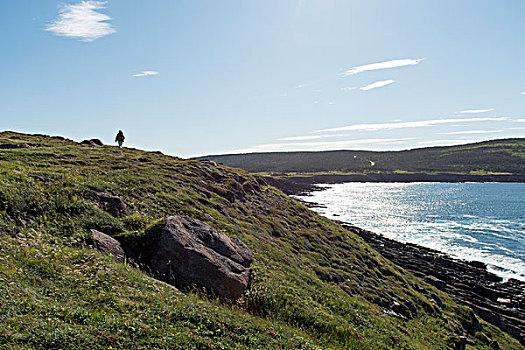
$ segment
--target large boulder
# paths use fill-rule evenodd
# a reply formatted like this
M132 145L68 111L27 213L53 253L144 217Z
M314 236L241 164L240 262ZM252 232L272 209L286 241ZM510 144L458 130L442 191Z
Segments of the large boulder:
M156 225L147 231L145 235L132 243L141 263L146 264L157 277L182 289L194 288L203 289L223 299L236 299L242 295L249 285L251 272L250 265L253 260L252 251L241 241L215 229L202 221L182 216L173 216L168 218L166 222Z

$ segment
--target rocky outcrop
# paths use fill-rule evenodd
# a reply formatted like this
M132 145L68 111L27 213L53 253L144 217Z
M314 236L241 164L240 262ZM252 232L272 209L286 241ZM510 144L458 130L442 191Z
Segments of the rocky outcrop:
M103 192L91 191L96 197L101 207L106 211L115 216L122 214L128 211L128 207L124 201L120 197L116 196Z
M80 142L81 144L96 147L100 147L104 145L102 141L100 139L96 139L96 138L94 139L84 140L81 142Z
M288 195L306 195L314 191L321 189L320 187L314 185L314 184L295 181L285 178L272 177L268 176L263 178L268 184L275 187L279 189Z
M251 271L250 267L253 257L251 250L238 239L231 237L201 221L187 217L179 216L173 216L168 218L166 222L156 225L147 231L143 237L131 239L129 243L136 253L140 263L148 267L155 276L181 289L188 289L193 288L204 289L211 294L223 299L234 300L241 296L249 286Z
M33 146L29 145L25 143L8 143L4 144L0 144L0 149L21 149L36 148Z
M499 277L487 271L486 265L480 262L469 262L453 259L440 252L413 244L394 241L380 235L341 222L343 227L357 234L385 257L437 288L447 293L463 304L471 307L476 315L511 335L525 345L525 283L514 279L505 282ZM422 291L429 294L429 291Z

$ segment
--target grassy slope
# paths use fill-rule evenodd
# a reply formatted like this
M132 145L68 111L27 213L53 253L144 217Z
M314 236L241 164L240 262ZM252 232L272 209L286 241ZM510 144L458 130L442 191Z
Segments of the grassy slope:
M370 172L405 172L412 173L416 172L433 173L437 172L467 174L525 174L525 139L504 139L457 146L424 148L405 151L391 152L351 151L297 152L262 153L208 156L204 158L224 163L229 166L245 169L252 172L296 172L301 173L330 172L357 173Z
M471 311L456 304L445 295L382 258L359 238L330 221L310 211L272 187L265 186L247 172L137 150L82 146L68 140L0 132L0 144L11 142L40 146L32 149L0 150L0 348L110 348L240 349L393 348L422 349L452 348L463 332L477 342L474 348L489 349L489 340L496 338L503 349L520 349L518 342L484 322L479 330ZM240 238L255 252L254 279L251 289L236 305L224 305L191 293L183 294L128 265L118 263L84 246L90 228L132 239L153 222L172 214L182 214L206 221L218 229ZM104 191L121 196L132 210L124 217L113 217L99 208L91 190ZM443 309L438 308L429 293L438 294L445 304ZM388 314L392 308L407 317L401 318Z

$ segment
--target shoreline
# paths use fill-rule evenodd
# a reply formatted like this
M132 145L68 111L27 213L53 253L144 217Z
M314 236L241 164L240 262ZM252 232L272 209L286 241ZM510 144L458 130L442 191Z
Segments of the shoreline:
M387 183L394 182L404 183L419 182L435 182L458 183L472 182L477 183L488 183L492 182L509 183L525 183L525 175L480 175L450 174L446 173L438 174L412 173L414 174L383 174L329 174L315 175L276 177L265 176L264 179L268 182L278 182L285 190L292 191L296 188L302 186L304 192L309 192L308 188L317 184L334 184L352 182L383 182ZM289 193L297 195L299 193Z
M476 261L466 261L453 258L442 252L410 243L402 243L346 223L337 221L344 228L358 235L373 248L386 258L452 297L462 304L470 307L476 315L513 336L525 347L525 282L517 280L512 278L504 282L502 278L487 270L486 264Z
M466 261L453 258L442 252L410 243L403 243L355 226L349 223L334 220L344 228L359 236L373 248L390 261L403 268L452 297L460 303L469 307L482 319L494 325L513 336L525 347L525 282L514 279L503 281L503 278L487 270L487 265L478 261ZM302 195L324 189L307 182L297 182L286 179L265 178L266 182L278 188L288 195ZM321 205L315 203L299 200L310 208Z

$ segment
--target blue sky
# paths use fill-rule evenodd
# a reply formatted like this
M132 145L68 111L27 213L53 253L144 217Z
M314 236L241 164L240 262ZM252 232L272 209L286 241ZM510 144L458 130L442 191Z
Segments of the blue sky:
M308 0L223 1L125 0L90 1L19 0L0 3L0 28L2 77L0 81L0 129L65 136L73 139L98 138L111 145L119 128L127 135L125 146L154 150L185 157L219 153L341 149L391 150L464 143L498 138L525 137L525 1L500 1Z

